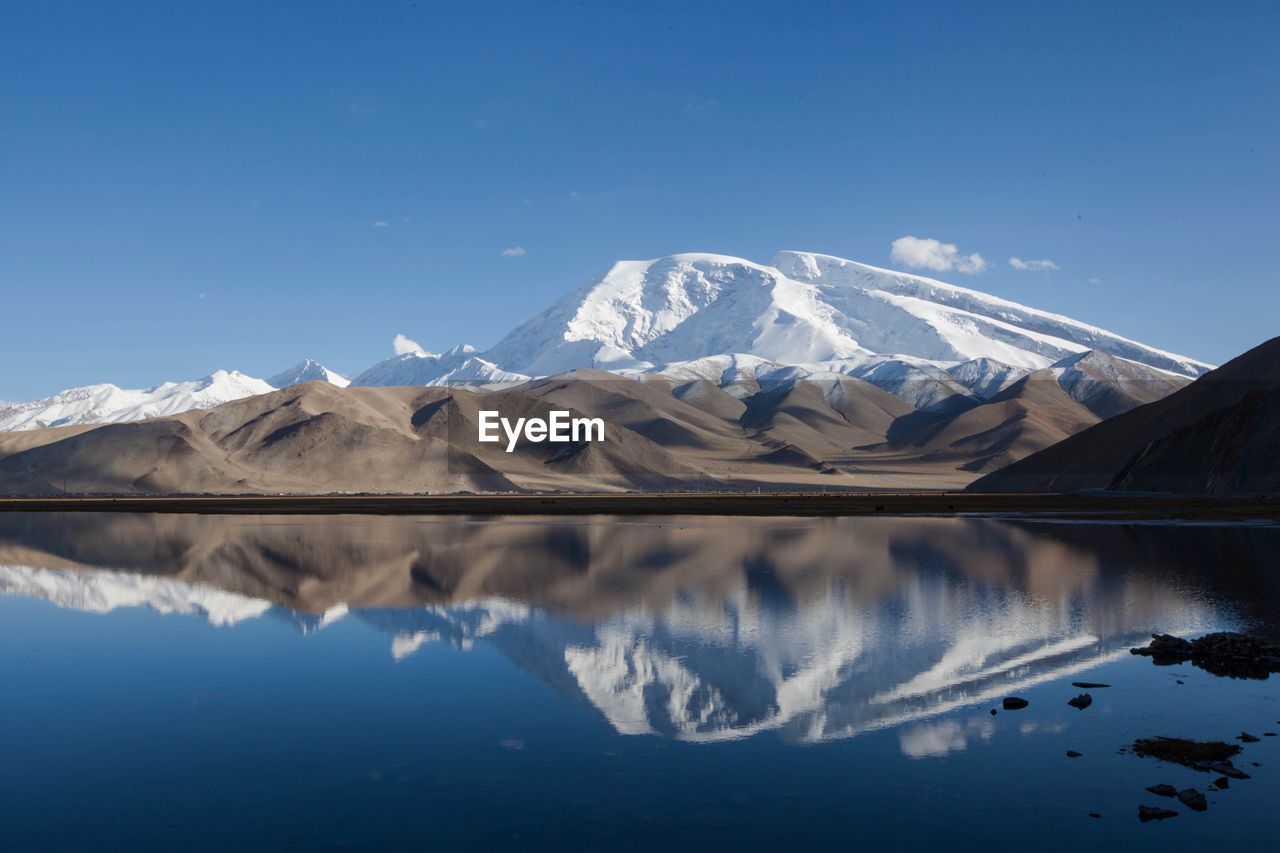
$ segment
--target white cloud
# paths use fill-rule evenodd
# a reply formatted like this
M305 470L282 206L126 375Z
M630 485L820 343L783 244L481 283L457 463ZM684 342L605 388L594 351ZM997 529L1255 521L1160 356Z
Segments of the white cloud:
M942 272L953 270L970 274L978 273L987 268L988 263L979 253L961 254L955 244L943 243L935 239L905 236L892 241L891 260L914 269L925 269Z
M397 334L392 341L396 355L402 355L412 353L416 353L425 354L426 351L415 341L402 334Z
M384 228L389 226L389 223L385 220L377 220L372 223L372 227L379 228Z
M1009 265L1017 270L1044 271L1061 269L1054 261L1049 259L1029 260L1024 260L1015 256L1009 259Z
M526 250L518 246L503 249L500 253L501 257L511 258L522 257L526 255Z
M1098 277L1091 277L1088 279L1088 283L1093 284L1100 284L1102 281L1102 279Z

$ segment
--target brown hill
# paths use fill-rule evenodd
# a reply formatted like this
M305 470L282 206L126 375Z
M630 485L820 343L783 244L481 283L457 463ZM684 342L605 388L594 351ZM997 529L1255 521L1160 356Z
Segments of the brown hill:
M108 494L415 493L571 490L575 491L745 489L943 489L964 487L975 475L1036 452L1096 422L1098 417L1042 370L986 400L975 399L944 412L919 410L868 382L838 376L777 383L740 398L708 381L674 384L662 378L630 378L583 369L497 390L420 387L348 387L309 383L199 411L141 422L0 434L0 493L34 495L73 493ZM508 454L506 444L477 441L481 410L497 410L504 418L546 418L553 409L601 419L606 425L604 442L520 443ZM1097 370L1100 389L1115 370Z
M976 481L970 489L991 492L1035 491L1067 492L1108 487L1176 491L1277 491L1280 480L1266 472L1277 470L1274 452L1277 423L1271 397L1280 385L1280 338L1272 338L1165 398L1113 417ZM1257 475L1246 469L1257 467Z

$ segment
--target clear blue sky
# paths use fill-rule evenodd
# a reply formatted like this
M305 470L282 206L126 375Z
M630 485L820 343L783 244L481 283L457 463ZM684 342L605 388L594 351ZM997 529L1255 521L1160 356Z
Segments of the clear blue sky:
M1280 332L1280 3L669 3L193 2L121 3L6 0L0 14L0 400L20 400L99 380L136 387L232 367L264 377L309 355L350 373L391 354L391 336L402 332L436 351L466 341L485 348L513 326L612 261L696 250L768 260L778 248L808 249L890 266L890 242L904 234L937 239L986 258L987 270L938 276L1099 324L1142 341L1217 362ZM1057 271L1013 270L1007 260L1053 260Z

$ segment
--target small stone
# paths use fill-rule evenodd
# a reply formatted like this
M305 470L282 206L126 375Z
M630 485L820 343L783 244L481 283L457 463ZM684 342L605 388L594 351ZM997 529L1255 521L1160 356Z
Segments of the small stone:
M1246 743L1253 743L1258 742L1261 739L1246 732L1242 732L1236 739Z
M1188 788L1177 793L1178 798L1184 805L1193 810L1198 811L1203 811L1207 810L1207 801L1204 795L1195 788Z
M1017 710L1026 708L1029 704L1028 700L1018 697L1008 697L1003 700L1002 705L1005 710Z
M1177 816L1178 812L1156 806L1139 805L1138 810L1139 820L1144 823L1154 820L1162 820L1168 818Z
M1229 779L1225 776L1221 776L1215 780L1213 784L1220 789L1225 789L1229 788Z
M1275 737L1277 733L1271 732L1264 732L1264 737Z
M1076 708L1082 710L1090 706L1093 700L1090 694L1086 693L1083 693L1069 700L1067 704Z
M995 708L992 708L990 712L991 716L996 716L998 712Z
M1178 679L1177 678L1176 683L1180 685L1184 684L1184 681L1180 679Z
M1101 818L1101 814L1096 812L1091 812L1087 815L1092 818Z
M1075 758L1082 757L1082 753L1072 750L1068 750L1065 755L1070 758Z
M1145 788L1149 792L1164 797L1172 797L1177 796L1178 791L1174 786L1167 784L1159 784Z
M1073 687L1084 689L1101 689L1110 687L1110 684L1078 681L1075 681L1071 683Z

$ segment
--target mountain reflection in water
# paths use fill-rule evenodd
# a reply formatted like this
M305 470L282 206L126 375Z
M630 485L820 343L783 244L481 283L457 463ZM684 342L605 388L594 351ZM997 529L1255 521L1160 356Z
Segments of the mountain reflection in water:
M0 515L0 590L90 612L142 605L163 612L197 614L226 627L246 619L284 617L309 633L341 618L359 620L388 635L390 655L404 660L429 643L488 644L624 734L653 734L689 741L724 740L771 730L795 742L823 741L926 718L1077 672L1119 656L1154 630L1185 633L1244 623L1265 629L1275 623L1258 603L1280 599L1256 566L1280 549L1280 530L1270 527L1148 527L943 518L758 519L700 518L546 520L382 517L241 517L87 514ZM907 754L935 755L983 732L921 725L903 734Z

